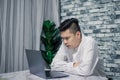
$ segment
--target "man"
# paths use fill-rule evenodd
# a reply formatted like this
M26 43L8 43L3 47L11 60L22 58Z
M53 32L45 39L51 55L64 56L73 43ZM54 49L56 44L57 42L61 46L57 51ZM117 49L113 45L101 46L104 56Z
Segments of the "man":
M103 73L103 66L101 66L101 63L98 56L99 54L97 47L97 45L95 41L92 37L88 37L82 34L81 31L80 27L79 26L78 20L74 18L70 18L72 19L68 19L61 23L61 24L59 28L61 36L63 41L60 48L57 53L53 60L52 65L51 63L51 68L54 70L60 71L64 71L72 74L84 76L89 76L93 75L97 76L101 76L105 75ZM103 80L105 80L104 78Z

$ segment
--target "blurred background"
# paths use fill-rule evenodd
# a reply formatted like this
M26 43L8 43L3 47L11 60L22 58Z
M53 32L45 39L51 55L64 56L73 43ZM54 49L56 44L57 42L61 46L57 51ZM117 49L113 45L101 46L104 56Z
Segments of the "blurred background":
M17 71L24 70L28 69L28 66L26 57L25 53L25 49L31 49L40 50L40 37L42 29L43 21L46 20L50 20L55 22L57 28L59 25L59 23L68 18L75 18L79 19L79 23L82 30L85 35L89 35L95 38L98 44L98 45L100 52L100 58L104 60L105 71L108 77L112 77L115 80L120 80L120 0L0 0L0 73L4 73Z

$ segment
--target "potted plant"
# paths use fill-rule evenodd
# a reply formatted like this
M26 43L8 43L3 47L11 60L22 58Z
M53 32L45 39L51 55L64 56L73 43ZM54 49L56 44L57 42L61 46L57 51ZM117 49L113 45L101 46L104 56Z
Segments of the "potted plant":
M41 45L40 50L44 59L47 64L48 67L46 67L50 69L50 65L52 61L52 59L53 59L55 55L58 50L61 43L62 42L61 39L58 28L55 28L56 24L55 26L55 23L49 20L47 20L43 22L43 27L41 35Z

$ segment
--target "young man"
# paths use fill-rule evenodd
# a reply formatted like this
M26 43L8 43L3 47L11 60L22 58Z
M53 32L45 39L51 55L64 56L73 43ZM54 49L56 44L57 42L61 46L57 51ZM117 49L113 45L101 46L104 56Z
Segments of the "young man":
M99 54L96 42L95 41L92 37L88 37L82 34L81 31L79 24L77 19L73 18L69 19L68 19L61 23L60 27L59 28L61 36L63 41L60 48L57 53L53 60L52 65L51 63L51 68L54 70L60 71L64 71L72 74L84 76L89 76L94 75L101 76L105 75L103 73L104 71L103 66L102 66L98 56ZM103 80L105 80L104 78Z

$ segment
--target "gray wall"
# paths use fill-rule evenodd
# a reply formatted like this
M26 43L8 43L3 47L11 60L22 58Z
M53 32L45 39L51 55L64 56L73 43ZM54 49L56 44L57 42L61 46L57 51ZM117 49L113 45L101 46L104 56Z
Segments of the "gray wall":
M105 70L108 77L112 77L115 80L120 80L120 0L60 0L60 4L61 10L60 14L61 16L61 21L65 20L65 19L73 17L79 19L81 28L82 28L84 34L92 36L97 40L101 55L100 53L101 58L105 61L104 62Z

